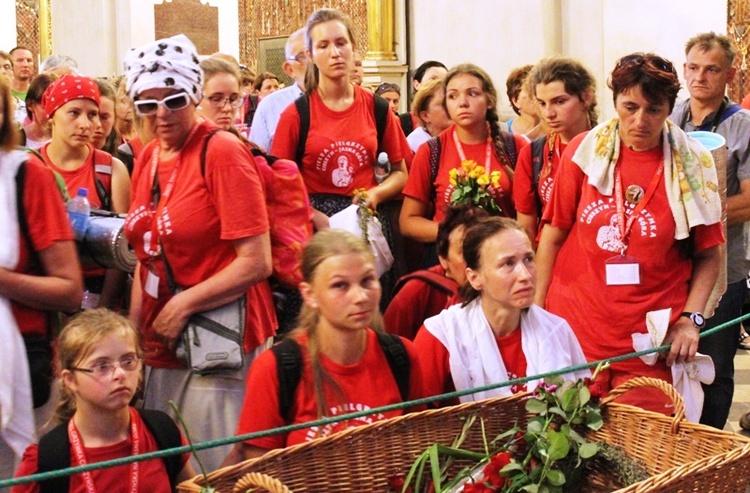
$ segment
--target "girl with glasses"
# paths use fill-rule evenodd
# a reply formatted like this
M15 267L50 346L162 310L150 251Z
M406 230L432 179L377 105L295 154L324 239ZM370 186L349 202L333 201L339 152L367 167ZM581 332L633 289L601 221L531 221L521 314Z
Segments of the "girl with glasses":
M106 138L102 131L100 118L101 94L95 80L75 75L63 75L45 90L42 103L51 128L52 139L40 149L40 153L49 167L63 178L69 196L74 197L79 188L86 188L89 192L87 197L93 209L108 210L117 213L126 213L129 207L130 193L130 177L124 163L107 152L97 149L93 143L102 144ZM121 285L119 272L98 267L86 267L84 271L85 289L88 293L84 301L84 307L89 308L99 306L114 308L117 303ZM113 108L114 101L108 100L110 112ZM108 126L111 132L111 121Z
M238 109L242 106L244 101L240 86L240 74L238 69L227 62L218 58L207 58L200 63L204 73L203 99L197 108L197 114L206 118L225 130L230 130L234 128Z
M256 164L247 146L229 132L217 131L207 142L207 136L219 128L207 119L197 117L197 104L207 104L203 96L203 71L199 64L195 47L187 37L179 35L131 50L126 57L127 88L137 110L157 137L143 149L135 177L134 195L125 227L125 233L138 259L132 293L130 314L141 332L146 350L144 396L144 407L171 412L169 400L177 402L195 441L204 441L230 436L239 417L244 395L247 368L256 354L269 346L277 326L268 278L271 272L269 225L264 188ZM205 375L193 373L176 357L176 344L190 316L232 303L242 297L246 300L247 314L244 330L245 366L237 371L227 370ZM210 470L217 468L228 451L225 447L199 452L204 465ZM173 274L167 274L167 262Z
M128 319L105 309L85 311L71 320L60 334L57 346L57 363L60 369L60 398L55 415L58 426L40 439L41 446L31 445L26 451L16 476L25 476L39 472L39 454L50 452L41 448L55 439L69 446L70 466L77 466L156 451L160 449L154 434L139 411L129 405L142 379L142 353L135 328ZM99 491L172 492L171 482L189 478L195 473L188 461L189 453L178 457L181 471L177 478L169 478L165 461L158 459L86 472L63 478L68 487L56 485L55 491ZM29 483L12 489L13 493L35 493L40 491L39 483ZM165 414L160 418L169 425L175 426Z
M674 105L681 84L671 63L653 54L633 54L619 60L609 80L617 116L572 139L562 157L549 202L544 212L543 227L537 252L539 288L534 302L569 321L589 361L600 360L633 352L635 339L650 333L656 344L671 344L670 352L650 365L638 358L615 363L598 377L604 390L638 376L650 376L672 382L680 363L693 361L696 354L703 311L719 274L719 249L724 240L716 169L711 156L704 147L667 119ZM639 389L618 400L669 415L674 406L659 390ZM697 403L685 398L689 416Z

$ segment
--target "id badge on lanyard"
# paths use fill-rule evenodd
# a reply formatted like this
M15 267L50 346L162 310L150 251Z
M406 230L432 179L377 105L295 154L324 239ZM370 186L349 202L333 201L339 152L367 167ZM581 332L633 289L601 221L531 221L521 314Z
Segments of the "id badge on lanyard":
M634 222L636 218L645 207L653 195L663 174L663 162L652 178L645 194L635 194L629 193L628 200L634 202L636 205L631 215L625 220L622 180L619 168L615 170L615 191L619 232L622 248L620 254L605 260L605 273L606 285L611 286L639 285L641 281L640 263L636 258L626 254L626 250L629 242L628 238Z

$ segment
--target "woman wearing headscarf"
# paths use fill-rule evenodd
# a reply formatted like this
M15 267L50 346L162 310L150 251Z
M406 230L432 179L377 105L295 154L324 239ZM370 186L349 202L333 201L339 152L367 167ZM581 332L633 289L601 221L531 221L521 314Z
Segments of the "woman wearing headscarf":
M142 335L146 361L143 407L163 410L174 416L168 401L176 403L194 440L202 441L231 436L238 420L243 401L247 368L255 355L270 345L277 325L267 279L271 272L269 229L262 183L249 150L238 138L227 132L218 132L207 141L208 134L219 127L196 116L196 107L202 99L203 75L193 43L182 34L130 50L125 59L128 92L138 113L155 132L156 138L144 148L135 168L140 169L126 225L126 234L138 257L132 294L131 315ZM205 375L193 373L178 360L175 351L176 342L191 315L224 305L246 296L247 312L244 340L245 366L239 371L222 371ZM215 448L200 453L203 464L209 470L217 468L228 450ZM179 292L171 290L169 276ZM167 276L166 261L173 274ZM205 159L200 158L205 145Z
M599 373L599 385L612 388L634 377L646 375L672 382L680 364L695 359L705 306L719 273L719 245L724 242L716 169L708 151L668 119L680 87L678 76L671 62L653 54L636 53L619 59L608 83L613 92L617 116L572 139L562 157L551 196L543 216L544 225L538 249L539 287L535 301L570 322L588 360L593 361L630 353L641 334L650 334L656 345L672 344L668 356L650 365L638 358L614 363L608 371ZM673 411L672 402L656 389L637 389L619 400L668 415Z

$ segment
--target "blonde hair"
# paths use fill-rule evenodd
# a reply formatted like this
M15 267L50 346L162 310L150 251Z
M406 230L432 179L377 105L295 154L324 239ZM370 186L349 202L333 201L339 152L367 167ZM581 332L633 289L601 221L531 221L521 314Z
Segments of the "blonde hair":
M336 256L354 253L360 255L367 261L374 262L374 257L367 243L360 238L346 231L334 229L319 231L306 246L302 256L302 270L304 282L311 284L315 281L318 267L326 260ZM341 394L341 390L336 383L324 369L321 363L318 336L318 328L320 321L320 313L303 304L298 320L298 327L288 337L298 338L303 334L308 335L307 351L312 370L314 392L316 396L318 416L323 417L327 408L323 387L325 383L331 386L336 394ZM382 331L382 318L378 311L369 325L375 330Z
M412 113L417 116L423 128L426 128L426 123L421 116L421 112L427 111L435 96L444 92L444 88L441 80L435 79L420 85L419 90L415 93L411 108Z
M241 86L242 78L239 67L219 57L212 57L203 60L199 63L204 73L204 87L210 79L216 75L224 73L231 75L237 80L239 86Z
M130 320L103 307L82 312L70 320L61 332L58 338L56 359L58 374L64 370L72 371L78 364L92 353L96 345L105 337L113 333L118 333L132 337L137 356L142 359L143 354L139 344L138 333ZM60 384L60 399L55 410L54 419L61 423L70 420L76 412L76 398L61 379Z
M18 132L11 106L12 100L9 85L4 78L0 78L0 98L2 101L2 111L3 121L0 127L0 151L12 151L18 143Z

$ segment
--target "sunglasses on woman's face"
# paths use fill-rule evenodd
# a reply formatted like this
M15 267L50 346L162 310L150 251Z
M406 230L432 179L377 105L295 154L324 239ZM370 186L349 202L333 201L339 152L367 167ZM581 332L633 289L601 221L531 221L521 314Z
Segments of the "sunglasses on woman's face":
M619 59L616 66L620 68L634 64L648 64L660 70L667 72L673 72L673 66L671 62L663 58L656 55L650 55L646 56L641 54L631 54Z
M190 102L190 98L187 93L181 92L176 94L166 97L161 100L151 99L134 101L134 105L137 113L141 116L149 116L155 114L158 110L159 106L163 106L170 111L178 111L188 106Z

